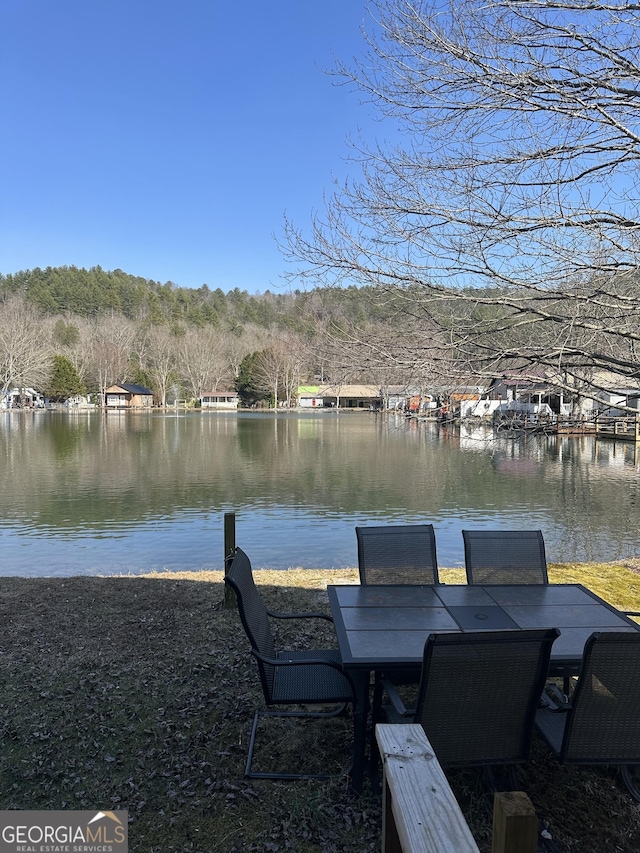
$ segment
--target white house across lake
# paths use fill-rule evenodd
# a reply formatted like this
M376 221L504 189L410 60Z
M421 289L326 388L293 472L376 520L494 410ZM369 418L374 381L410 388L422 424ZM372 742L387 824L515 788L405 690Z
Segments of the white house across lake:
M227 389L219 389L209 392L205 392L200 398L200 405L203 410L237 410L239 403L239 398L237 392Z

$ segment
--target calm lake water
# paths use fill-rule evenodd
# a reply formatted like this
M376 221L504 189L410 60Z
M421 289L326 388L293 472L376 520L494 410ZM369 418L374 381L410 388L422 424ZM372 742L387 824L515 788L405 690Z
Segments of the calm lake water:
M462 527L542 528L550 561L606 560L640 554L640 462L635 444L579 438L497 436L483 427L440 427L436 424L368 413L194 413L190 414L132 413L0 413L0 450L5 484L0 497L0 575L59 576L146 572L151 569L192 570L223 568L223 513L233 510L237 517L237 543L248 552L255 567L344 567L357 565L355 525L371 523L431 522L435 525L440 566L463 566Z

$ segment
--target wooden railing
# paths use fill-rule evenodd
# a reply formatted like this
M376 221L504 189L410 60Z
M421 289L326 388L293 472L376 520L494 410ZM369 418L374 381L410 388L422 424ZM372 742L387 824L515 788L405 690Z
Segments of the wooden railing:
M596 435L603 437L607 437L618 438L637 441L640 440L640 420L636 414L632 416L622 416L618 417L602 416L596 417L594 422Z
M594 417L546 416L515 412L512 417L504 417L495 423L496 429L509 431L528 430L540 433L574 435L594 435L601 438L609 438L640 442L640 415L599 415Z
M377 743L383 764L383 802L382 853L478 853L478 849L468 825L422 727L416 724L396 725L378 724L375 730ZM495 794L492 846L492 853L536 853L538 838L536 813L527 795L521 791Z

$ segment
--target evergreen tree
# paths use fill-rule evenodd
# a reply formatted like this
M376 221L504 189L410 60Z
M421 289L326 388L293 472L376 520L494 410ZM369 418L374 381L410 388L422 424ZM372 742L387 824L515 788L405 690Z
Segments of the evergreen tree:
M54 325L53 334L53 342L65 347L71 347L77 344L80 338L78 327L74 324L65 322L63 319L58 319Z
M260 354L256 352L245 355L240 364L236 381L236 388L242 405L246 407L251 406L260 400L265 400L269 398L269 393L261 389L256 372L257 360Z
M73 364L68 358L63 355L55 355L52 360L52 367L47 392L50 399L57 402L63 401L74 395L86 393L86 387Z

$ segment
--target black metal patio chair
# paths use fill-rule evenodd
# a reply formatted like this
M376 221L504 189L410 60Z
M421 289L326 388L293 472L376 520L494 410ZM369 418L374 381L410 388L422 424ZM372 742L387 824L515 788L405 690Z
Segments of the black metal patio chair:
M541 530L463 530L465 563L468 584L548 584L548 577L544 540Z
M468 584L549 584L544 539L541 530L500 530L462 530L464 546L466 574ZM571 676L564 675L562 693L558 687L555 694L559 702L567 701L571 688Z
M245 552L237 548L223 580L235 591L240 618L251 645L251 651L257 662L266 707L300 705L334 705L330 710L316 711L301 709L295 711L273 710L257 710L254 716L245 771L247 778L276 779L327 778L329 773L258 772L251 770L259 721L264 717L301 717L323 719L334 717L346 710L350 704L356 712L356 695L352 680L343 670L339 651L335 649L276 651L269 618L299 619L318 618L332 622L331 616L321 613L276 613L267 608L255 585L250 561Z
M389 525L356 527L360 584L439 584L434 527L430 524L411 524L409 525Z
M394 723L411 722L422 725L442 767L476 766L482 769L485 785L490 791L495 789L493 769L499 766L505 770L509 789L518 789L516 766L529 760L535 716L547 676L552 645L560 631L554 629L430 634L425 643L421 676L415 708L406 709L392 681L384 679L382 695L387 694L391 704L376 703L373 708L373 724L382 721ZM378 755L373 735L371 755L373 780L377 780Z
M562 764L587 765L618 765L625 785L633 798L640 803L640 792L632 776L631 768L640 764L640 632L595 632L586 642L579 679L568 705L540 707L536 715L536 727Z
M406 525L385 525L356 527L359 575L361 584L423 584L430 585L439 583L435 533L432 524L410 524ZM377 671L375 675L376 690L379 692L380 679L384 676L392 677L396 683L417 683L420 675L419 666L402 670L384 671Z

